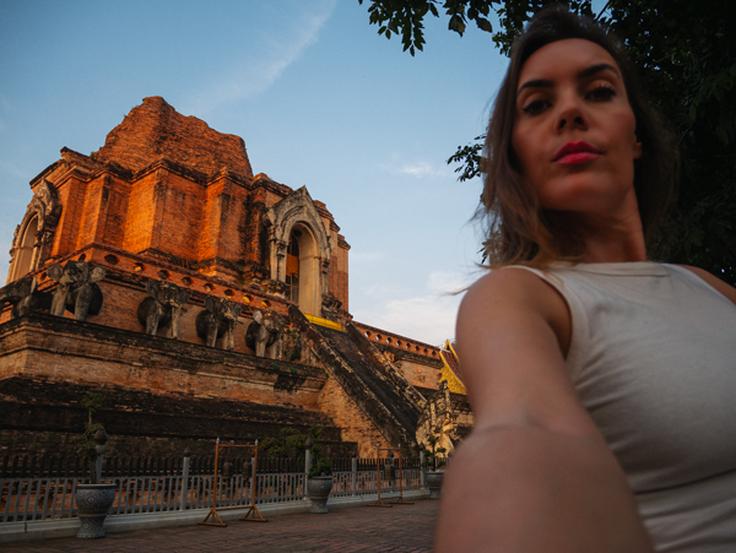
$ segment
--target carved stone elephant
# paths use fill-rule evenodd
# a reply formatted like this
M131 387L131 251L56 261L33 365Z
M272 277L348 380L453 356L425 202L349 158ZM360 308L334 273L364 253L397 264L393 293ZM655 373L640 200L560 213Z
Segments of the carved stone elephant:
M5 303L9 303L13 304L12 311L13 318L21 317L27 314L31 311L33 298L33 294L36 288L36 282L34 277L28 276L0 288L0 307Z
M63 268L59 264L55 264L48 268L47 275L58 283L53 295L51 309L53 315L62 316L66 310L73 312L76 320L85 321L90 314L95 315L99 313L102 305L102 291L96 283L105 278L106 272L104 268L94 266L89 263L81 261L68 261Z
M273 358L277 356L274 349L277 344L279 336L278 330L279 326L275 316L271 313L265 313L256 309L253 313L253 322L250 323L246 333L246 345L255 352L256 356L261 357L265 357L270 353L269 357Z
M146 287L149 294L139 305L137 315L139 321L144 327L147 334L156 336L159 328L169 327L169 338L179 338L179 322L184 309L184 304L189 300L190 292L171 283L155 281L147 281Z
M223 337L223 349L233 350L234 346L234 328L242 309L242 305L222 298L207 297L205 300L205 309L198 314L195 322L198 336L203 339L208 346L215 347L217 343L218 338Z

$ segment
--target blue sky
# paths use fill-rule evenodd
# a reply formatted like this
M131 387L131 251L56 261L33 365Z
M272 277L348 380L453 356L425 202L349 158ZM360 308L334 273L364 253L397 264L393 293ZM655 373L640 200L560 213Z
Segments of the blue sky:
M56 159L63 146L88 154L102 146L106 134L145 96L161 95L180 112L202 118L214 129L243 136L254 172L263 172L295 189L306 184L313 198L325 201L350 244L350 310L357 320L436 344L453 335L455 311L460 297L446 295L474 279L481 238L475 224L468 222L476 207L481 182L458 183L445 161L455 148L483 131L493 97L506 64L486 34L470 28L463 39L447 31L443 21L428 20L426 51L413 58L402 51L399 40L380 38L368 23L367 7L354 0L194 1L4 1L0 5L0 283L5 282L11 238L31 196L28 181Z

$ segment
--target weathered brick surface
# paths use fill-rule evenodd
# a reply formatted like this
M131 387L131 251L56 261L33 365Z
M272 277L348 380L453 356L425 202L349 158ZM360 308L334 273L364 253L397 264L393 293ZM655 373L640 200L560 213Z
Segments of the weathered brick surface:
M128 204L125 216L125 230L122 248L133 253L143 251L150 246L153 225L154 187L154 181L155 175L149 174L142 178L130 183L130 192Z
M201 223L199 227L199 236L198 259L206 259L218 257L234 262L239 262L242 242L241 233L241 223L246 217L244 210L248 192L241 186L236 184L224 175L208 185L206 192Z
M358 329L372 342L383 350L390 351L403 358L412 358L433 367L442 368L442 363L439 356L439 347L425 343L415 339L400 335L385 329L378 328L359 322L353 322L354 326Z
M63 255L71 252L76 249L77 237L79 230L79 221L81 220L84 201L84 184L76 178L72 177L65 180L57 186L57 190L60 202L63 207L59 221L52 250L52 255Z
M100 284L103 295L103 301L100 313L89 317L90 322L134 332L143 332L145 327L138 319L137 314L139 305L148 295L144 285L148 279L159 280L155 274L138 274L138 282L108 279ZM170 273L167 280L194 292L185 306L180 321L179 341L202 345L206 342L196 332L196 320L198 315L205 310L204 299L208 294L227 298L243 302L244 294L238 294L230 288L219 287L218 290L209 291L204 287L205 281L185 285L180 275ZM255 354L245 343L245 335L252 320L252 310L261 306L260 301L251 295L252 305L245 306L236 325L235 334L235 352L250 354ZM169 331L168 326L161 325L158 331L158 336L167 337ZM72 318L71 312L66 312L65 317Z
M451 399L454 410L457 416L457 422L461 436L466 435L472 427L473 423L473 417L469 402L466 395L455 393L451 393ZM439 392L436 388L418 386L417 388L424 397L428 399L433 399L437 397Z
M44 378L16 377L0 380L0 409L3 413L3 431L0 435L0 452L31 455L74 453L86 421L86 411L81 402L86 392L93 391L103 397L102 407L95 414L95 420L102 423L111 437L107 450L107 455L181 455L186 447L198 455L211 454L213 439L249 441L277 435L282 427L289 427L304 432L311 427L321 427L321 440L340 441L340 432L325 414L312 410L214 398L202 398L179 394L159 394L112 385L94 387L76 383L55 381Z
M385 448L392 445L388 437L384 436L376 425L370 419L370 415L364 411L337 381L334 377L330 377L322 388L319 398L319 407L321 411L328 415L335 425L342 429L342 439L357 443L359 457L377 457L377 448Z
M98 242L103 243L119 248L123 245L124 234L128 197L129 199L130 187L126 182L119 178L106 173L104 176L104 186L102 196L103 206L104 210L100 217L104 217L96 239Z
M43 273L50 263L82 259L107 268L107 276L99 285L103 295L102 309L84 324L74 322L68 311L63 318L0 328L0 379L23 374L92 385L119 385L160 394L178 393L319 410L330 415L347 432L346 439L361 442L364 455L371 455L376 444L386 445L399 434L385 429L396 422L404 441L412 438L419 403L411 398L411 385L437 387L435 374L442 366L436 347L358 323L358 330L401 369L399 376L369 344L343 356L346 376L360 360L379 355L378 366L365 368L359 387L353 390L347 381L328 380L320 369L256 359L245 343L245 334L255 309L268 309L285 316L294 305L283 297L283 284L271 281L271 265L273 229L267 219L268 210L297 192L262 173L253 176L242 139L210 129L202 120L179 114L161 98L153 97L134 108L108 136L102 149L88 156L63 148L60 159L32 180L34 190L45 181L57 190L62 209L51 252L38 273L38 291L48 299L56 284ZM136 314L150 280L168 281L192 292L180 320L179 340L168 340L163 324L155 338L146 336ZM239 302L244 306L235 331L235 351L206 348L196 330L196 318L203 310L207 295ZM349 245L324 202L311 200L331 246L326 292L348 309ZM302 281L315 283L322 270L318 263L306 264ZM309 362L329 369L333 358L315 356ZM379 405L369 417L363 392ZM0 324L10 320L10 308L0 306ZM319 293L304 307L319 312Z
M184 135L176 139L177 155L165 144L178 129L188 128L191 119L177 113L166 103L162 108L158 99L151 99L132 111L120 126L112 131L105 146L90 157L64 149L62 159L35 180L45 179L58 189L62 212L51 257L79 254L92 246L106 246L151 258L169 257L170 261L183 267L193 267L203 275L227 279L236 284L257 275L269 277L270 267L268 233L264 223L264 212L294 190L261 174L253 179L229 165L217 162L219 150L198 151L204 144ZM334 247L328 279L328 291L347 307L347 259L349 247L323 203L315 201L315 206ZM161 133L160 144L149 143L153 131ZM209 156L208 164L200 165L202 156ZM139 137L133 129L136 125L142 126ZM207 173L208 168L217 167L216 171Z
M373 450L383 442L395 447L413 445L422 397L406 380L391 367L377 350L354 328L348 324L345 332L309 325L296 309L291 308L290 315L309 341L310 347L321 358L334 386L323 392L322 401L323 409L344 410L344 414L336 413L332 416L344 417L343 430L364 437L359 447ZM372 426L376 435L372 437L367 435L364 424ZM327 405L331 400L333 405Z
M414 361L404 360L400 360L397 364L402 373L412 385L420 387L435 388L438 386L438 382L441 370L438 368Z
M114 385L161 394L175 393L280 406L289 405L316 411L319 393L327 377L321 369L277 361L171 340L163 340L136 333L55 317L38 315L9 323L0 328L0 379L22 376L98 386Z
M192 168L206 175L213 175L224 167L245 178L253 176L243 139L234 135L221 133L210 128L204 121L192 116L181 116L161 96L145 97L142 104L133 108L118 126L108 134L104 146L91 155L94 159L116 163L131 170L136 171L163 157L175 162Z
M108 247L142 256L155 265L154 276L161 269L160 260L167 258L170 263L193 269L204 276L229 280L234 287L255 277L270 277L269 241L264 212L293 192L288 186L275 182L265 174L251 175L245 151L239 138L209 129L204 122L179 114L161 98L149 98L131 112L108 136L104 147L89 157L63 148L62 158L33 180L32 187L44 179L57 189L62 211L51 254L53 260L71 255L77 257L92 247ZM348 307L348 245L325 205L315 199L314 204L333 246L327 285L328 292Z

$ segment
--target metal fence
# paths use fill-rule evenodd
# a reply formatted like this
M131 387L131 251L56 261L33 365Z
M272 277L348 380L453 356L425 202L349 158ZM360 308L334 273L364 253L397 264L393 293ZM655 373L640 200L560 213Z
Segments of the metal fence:
M105 465L104 477L116 485L116 496L110 514L148 513L206 508L212 505L213 459L184 457L180 459L132 461L111 458ZM0 459L0 522L28 521L77 517L75 495L78 484L89 482L82 463L18 460L8 463L6 459ZM422 485L420 462L411 459L400 471L396 459L334 459L333 481L331 496L342 497L376 494L380 480L382 493L419 489ZM256 477L257 504L268 504L301 501L305 494L307 468L303 459L259 459ZM219 468L217 499L218 507L248 505L252 486L250 471L252 458L224 459Z

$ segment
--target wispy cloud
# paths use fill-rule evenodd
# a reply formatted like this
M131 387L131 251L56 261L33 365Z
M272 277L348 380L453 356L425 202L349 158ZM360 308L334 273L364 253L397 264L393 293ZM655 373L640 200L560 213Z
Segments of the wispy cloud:
M445 166L437 166L428 162L418 161L420 162L407 163L402 165L397 168L397 172L400 174L418 178L429 177L448 176L452 174Z
M385 298L374 302L372 306L361 313L356 313L356 318L362 322L432 344L438 345L448 338L453 338L457 309L462 297L461 291L474 280L472 276L457 272L435 271L429 274L423 290L419 293L410 297L396 298Z
M385 252L381 251L366 251L356 252L350 251L350 264L372 264L379 261L385 259Z
M431 292L440 296L454 295L463 290L475 280L474 274L468 274L452 271L434 271L429 274L427 279L428 287Z
M270 40L262 42L263 50L258 52L258 61L254 56L250 56L240 64L213 81L213 85L197 92L183 102L184 111L204 116L223 105L252 98L266 91L275 83L288 67L298 60L306 49L317 41L321 30L332 14L336 6L337 0L327 0L318 5L317 11L302 13L283 36L270 36Z

